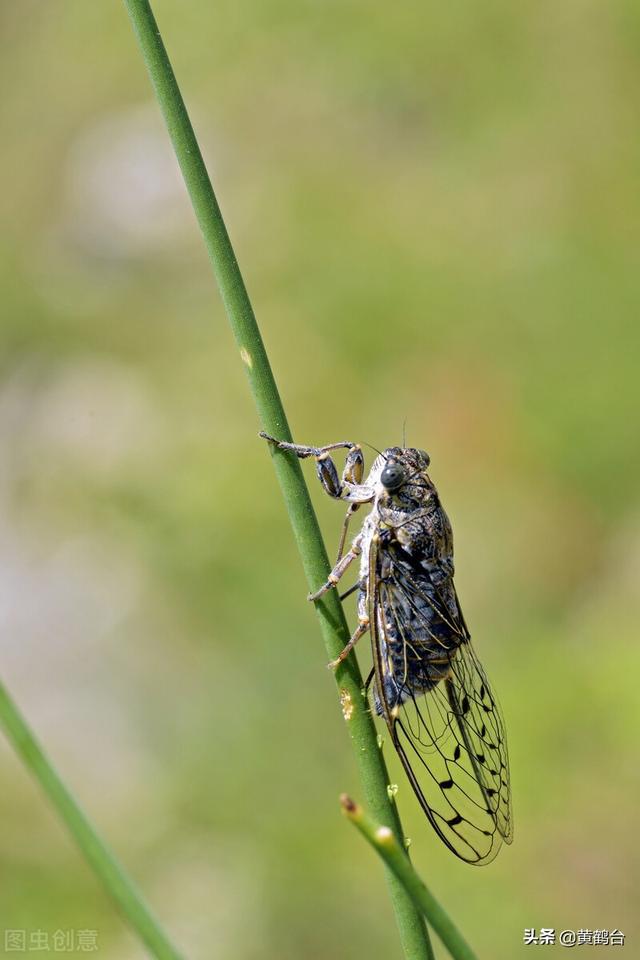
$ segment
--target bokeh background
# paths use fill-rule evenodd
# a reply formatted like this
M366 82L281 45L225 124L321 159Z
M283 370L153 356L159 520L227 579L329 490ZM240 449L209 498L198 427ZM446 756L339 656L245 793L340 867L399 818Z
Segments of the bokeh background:
M623 929L629 955L637 955L638 811L638 574L640 570L638 324L640 245L639 6L631 1L426 3L157 0L156 12L216 184L296 437L304 443L354 438L380 446L399 443L405 418L408 443L426 448L456 535L458 589L478 649L500 696L510 732L516 840L489 868L473 869L455 861L432 835L399 771L399 800L416 865L485 959L563 954L563 947L523 947L524 927ZM379 865L337 811L340 791L361 795L333 684L272 470L205 254L124 10L119 3L19 0L0 9L2 254L0 261L0 599L2 675L60 770L190 959L397 958L399 946ZM144 956L4 739L0 744L0 928L98 930L99 956L123 960ZM331 553L338 536L343 510L321 494L307 470Z

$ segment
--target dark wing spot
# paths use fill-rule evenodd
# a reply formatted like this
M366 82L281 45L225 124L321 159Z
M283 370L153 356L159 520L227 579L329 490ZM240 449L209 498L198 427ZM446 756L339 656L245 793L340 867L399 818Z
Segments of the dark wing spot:
M463 822L463 820L462 816L458 815L455 816L447 820L446 821L449 826L454 826L459 824Z
M448 780L440 781L439 785L443 790L452 788L455 782L451 779Z
M453 758L454 761L458 761L461 755L461 749L459 744L457 744L454 751Z
M465 695L462 700L461 705L461 710L463 715L468 712L470 707L468 697ZM485 710L487 709L485 706Z

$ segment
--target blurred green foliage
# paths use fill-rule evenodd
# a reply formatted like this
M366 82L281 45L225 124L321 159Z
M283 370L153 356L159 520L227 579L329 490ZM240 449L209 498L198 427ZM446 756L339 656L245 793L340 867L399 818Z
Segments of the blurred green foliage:
M633 92L640 82L640 11L629 0L523 6L496 0L483 4L246 3L159 0L154 6L216 185L297 440L308 443L353 438L381 446L399 442L406 417L408 442L430 450L436 480L456 530L458 588L477 646L502 700L510 734L516 829L514 845L487 869L465 868L439 847L396 768L400 803L416 865L482 956L505 960L522 955L524 927L622 928L633 943L637 870L638 590L640 555L637 304L640 291L640 130ZM3 675L70 785L136 877L173 936L192 958L384 958L398 955L396 936L378 865L337 813L341 790L359 795L350 752L283 509L199 236L123 10L117 4L20 2L2 7L2 321L0 360L0 530ZM0 752L0 927L29 929L97 928L102 957L143 956L34 787L4 743ZM343 513L313 488L331 551Z

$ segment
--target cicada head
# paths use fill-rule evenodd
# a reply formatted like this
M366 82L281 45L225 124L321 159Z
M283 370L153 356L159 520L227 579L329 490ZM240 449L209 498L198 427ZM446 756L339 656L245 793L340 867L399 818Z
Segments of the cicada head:
M388 493L397 493L406 484L416 477L427 471L430 463L430 457L426 452L415 448L409 448L393 447L386 450L383 455L384 463L380 473L380 482Z

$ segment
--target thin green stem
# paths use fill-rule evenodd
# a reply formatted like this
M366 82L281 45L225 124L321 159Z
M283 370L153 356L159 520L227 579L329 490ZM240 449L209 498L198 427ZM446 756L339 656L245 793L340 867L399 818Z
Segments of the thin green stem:
M442 907L425 885L413 867L405 851L390 828L382 825L366 814L363 809L346 795L341 795L341 805L344 813L371 845L386 865L396 876L411 896L416 906L423 914L442 941L454 960L477 960L476 954L467 943Z
M291 440L288 424L253 311L199 146L150 5L146 0L124 0L204 238L227 314L251 388L262 428L268 433L284 440ZM398 813L387 792L388 776L377 740L376 732L362 693L362 679L354 656L350 656L336 672L341 704L355 751L367 801L374 815L391 824L398 837L403 835ZM329 570L329 563L318 524L297 457L270 447L271 454L310 590L314 591L324 582ZM390 872L388 882L405 956L414 960L432 960L433 954L423 918L402 885ZM346 644L349 633L343 610L334 590L315 604L328 657L334 660Z
M0 722L18 754L43 789L51 804L71 833L89 864L121 911L128 923L158 960L181 960L181 955L170 942L133 883L96 831L52 766L20 712L0 682Z

